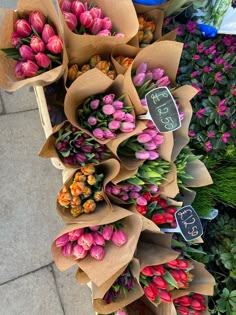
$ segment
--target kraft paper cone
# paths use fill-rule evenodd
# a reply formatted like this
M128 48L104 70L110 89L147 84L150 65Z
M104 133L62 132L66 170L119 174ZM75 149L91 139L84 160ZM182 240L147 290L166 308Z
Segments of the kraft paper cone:
M84 272L79 268L78 269L75 276L76 279L80 285L84 285L89 283L90 281L90 280L86 273Z
M59 79L63 74L67 65L68 61L66 49L65 44L64 46L62 60L62 65L34 77L22 80L18 80L15 76L14 68L15 68L16 61L10 58L6 58L4 52L0 51L0 74L1 72L0 81L0 87L6 90L11 92L23 87L30 86L47 85ZM49 17L56 30L58 35L64 40L63 31L60 23L54 6L52 0L37 0L33 1L27 0L18 0L17 11L20 12L28 12L36 10L40 11L44 15ZM1 29L0 40L0 48L11 48L11 35L14 30L14 24L17 18L17 12L12 10L6 9L0 9L0 25Z
M193 202L196 196L196 192L191 190L181 190L180 195L181 199L183 202L183 206L187 205L191 205Z
M74 56L78 56L80 62L84 62L87 54L91 55L90 54L101 47L109 51L116 45L127 42L136 35L139 26L135 10L133 4L131 0L118 0L120 1L112 0L108 1L104 0L82 0L83 3L87 1L88 5L92 4L102 9L103 15L110 17L112 22L114 31L117 33L123 33L125 37L104 36L88 35L78 35L74 33L70 30L66 24L62 15L60 9L59 10L60 18L65 32L66 46L67 46L69 59L73 58Z
M165 74L169 77L172 87L176 86L175 85L175 80L181 56L183 45L182 43L178 43L173 41L166 40L162 41L156 42L144 48L138 53L133 62L124 75L126 84L132 84L132 78L131 74L136 70L140 63L144 62L148 64L148 69L153 69L159 67L165 70ZM147 109L141 105L139 97L137 93L136 89L133 89L129 95L134 106L136 114L139 115L146 113Z
M118 161L114 159L110 159L97 165L95 165L96 173L105 175L103 182L102 188L104 199L103 201L97 203L95 211L91 213L87 214L86 213L82 214L77 217L73 217L70 213L70 208L62 207L57 200L57 211L60 216L65 223L68 224L85 222L89 223L96 212L103 214L105 216L112 210L110 202L105 192L105 188L108 182L109 182L117 175L119 171L120 165ZM64 175L65 184L64 185L68 187L72 184L75 173L81 169L79 167L77 170L73 170L73 174L71 168L67 174L68 178Z
M163 303L163 302L159 304L157 309L157 313L155 314L160 315L177 315L175 307L173 303Z
M127 265L125 266L117 273L103 285L99 287L92 283L93 306L96 312L103 314L109 314L116 311L118 309L120 309L140 298L144 293L142 288L139 282L139 278L140 268L139 263L137 259L132 259L130 267L130 271L134 278L134 287L128 292L126 296L122 295L113 302L107 305L102 299L105 294L120 275L125 269L126 269Z
M137 300L130 304L126 307L128 315L159 315L158 310L158 308L147 299L145 295L144 295L138 300ZM165 315L169 315L167 312Z
M160 194L170 198L175 198L176 196L179 192L179 190L177 182L177 172L176 167L174 163L171 163L169 172L166 176L166 180L163 181L159 187Z
M185 185L187 186L185 187L200 187L209 185L213 183L212 179L204 163L199 160L196 160L192 162L187 164L186 171L189 174L194 178L192 179L186 179Z
M122 75L118 75L115 80L112 80L100 71L97 69L92 69L76 79L69 88L65 98L65 113L67 117L71 124L82 130L93 137L92 133L87 130L82 128L77 119L77 109L82 107L83 103L88 97L98 95L104 93L114 93L118 97L125 93L124 103L132 107L127 89L130 87L124 87L124 81ZM119 133L116 138L111 141L117 141L121 138L123 140L129 136L129 133ZM112 139L101 140L94 138L98 142L104 144L108 143ZM134 114L133 110L130 114Z

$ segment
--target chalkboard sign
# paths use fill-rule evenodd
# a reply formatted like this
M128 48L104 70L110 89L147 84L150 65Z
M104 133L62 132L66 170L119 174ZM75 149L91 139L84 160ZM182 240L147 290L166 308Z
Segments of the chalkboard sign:
M198 238L199 237L203 234L203 230L201 222L195 210L189 205L188 205L181 208L176 211L175 216L178 226L182 235L186 241L191 241Z
M146 102L148 107L150 116L160 133L174 131L181 127L181 123L177 106L175 101L172 95L167 87L160 87L152 90L145 95Z

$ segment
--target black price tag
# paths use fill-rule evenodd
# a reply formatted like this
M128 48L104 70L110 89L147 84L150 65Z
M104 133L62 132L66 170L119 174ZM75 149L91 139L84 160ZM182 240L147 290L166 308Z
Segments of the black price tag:
M153 121L160 133L174 131L181 127L181 123L177 106L175 101L170 91L167 87L160 87L152 90L148 93L145 96L150 115Z
M179 228L182 235L186 241L191 241L198 238L199 237L203 234L203 230L202 225L197 213L196 212L190 205L187 205L182 208L178 209L175 214L175 217Z

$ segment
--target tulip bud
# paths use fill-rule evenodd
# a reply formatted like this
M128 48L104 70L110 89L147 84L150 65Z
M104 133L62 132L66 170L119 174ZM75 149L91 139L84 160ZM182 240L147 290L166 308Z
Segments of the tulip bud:
M36 76L39 68L37 65L37 64L30 60L25 61L27 62L23 62L21 68L23 73L25 77L32 77Z
M179 298L178 299L178 304L182 305L183 306L190 306L191 302L191 298L188 296L183 296Z
M90 256L96 259L97 260L102 260L105 254L105 251L103 247L101 246L95 245L91 247L90 252Z
M90 165L92 164L88 165L87 165L81 168L81 172L85 175L90 175L94 174L96 170L94 166L95 165Z
M88 250L86 250L81 246L77 244L77 245L74 246L72 253L75 259L82 259L87 256L88 252Z
M82 25L87 28L89 28L93 25L93 21L94 19L90 13L89 11L84 11L86 12L81 13L79 20L80 19L81 26Z
M155 30L155 23L152 21L145 21L144 27L145 31L151 31L153 33Z
M161 78L156 82L158 83L156 83L158 87L167 86L171 85L170 84L170 81L168 77L169 76L165 76Z
M64 234L57 238L55 242L56 247L61 247L65 245L69 242L69 237L67 232L66 234Z
M100 225L94 225L96 226L91 226L88 228L92 231L98 231L100 229Z
M97 33L98 36L111 36L111 32L110 31L106 29L107 30L102 30Z
M93 21L93 23L90 28L91 33L95 35L102 29L102 19L98 18L95 18Z
M92 131L94 132L92 132L94 137L98 139L102 140L106 139L104 137L104 132L101 128L97 128Z
M90 58L89 63L92 69L93 68L101 61L101 56L99 55L94 55L94 56Z
M171 261L170 261L166 263L167 266L173 269L177 269L178 267L178 260L176 259Z
M82 12L83 13L85 11L85 7L84 5L81 1L77 0L75 1L73 1L71 5L71 12L75 15L77 19L79 19Z
M171 302L171 298L172 298L170 293L165 290L159 290L159 296L161 300L162 301L166 303L167 303Z
M97 124L97 120L96 117L92 116L90 116L87 121L89 125L93 126Z
M153 287L155 286L151 287L149 283L149 286L144 287L144 292L148 299L152 300L150 301L154 301L156 300L158 295L158 291L157 288Z
M69 257L72 253L72 245L70 242L68 243L62 247L62 255L66 257Z
M149 159L149 152L144 150L139 151L135 152L135 155L136 159L141 160L145 160Z
M108 128L114 131L119 129L120 127L120 121L112 120L110 123L109 121Z
M202 309L202 304L196 299L192 299L190 307L194 310L199 311L203 310Z
M135 74L136 72L136 75L140 73L145 73L145 75L148 69L147 68L147 63L140 63L138 67L137 68Z
M189 309L187 307L183 306L178 306L176 309L178 313L178 314L183 315L188 315L189 313Z
M181 260L177 259L178 264L178 268L180 269L184 269L183 270L188 268L189 265L187 261L183 259Z
M107 30L111 31L112 27L112 22L110 18L108 17L104 17L102 20L102 28L103 30Z
M67 80L74 81L76 79L78 71L78 65L76 64L72 64L74 65L69 66L67 78L69 79Z
M166 223L172 223L176 220L175 219L174 217L173 214L167 213L163 213L163 215L165 219Z
M154 215L153 216L151 220L157 225L160 225L165 223L165 219L163 215L164 214L157 213Z
M122 33L117 33L113 36L116 37L122 38L126 36Z
M62 12L66 23L70 30L73 31L75 28L76 30L76 28L78 24L77 18L73 13L69 12Z
M64 11L69 12L71 11L71 6L72 4L70 0L64 0L60 1L59 5L62 12Z
M111 239L113 232L113 227L112 225L108 225L104 227L102 231L103 238L108 241L109 240Z
M29 23L24 19L18 19L15 23L15 29L17 34L21 37L27 37L31 34L32 30L32 29Z
M194 300L195 299L201 302L202 303L206 302L205 301L205 297L201 294L195 293L191 296Z
M25 77L25 76L22 70L22 66L23 62L18 61L15 66L15 75L17 79L24 79Z
M130 122L124 121L126 122L122 122L120 129L122 132L128 132L126 133L131 132L135 129L135 124Z
M48 41L47 46L46 46L49 51L54 54L58 54L62 51L63 47L63 43L61 38L59 36L55 35L51 37L50 37Z
M154 269L154 274L156 275L160 275L158 276L163 275L166 273L166 270L163 265L156 265L151 267Z
M46 22L45 17L41 12L37 11L32 11L30 14L29 18L29 22L34 29L35 29L37 33L41 34L43 30L45 23Z
M70 241L74 241L78 240L78 238L82 235L83 235L84 232L84 228L81 228L68 232L68 236Z
M38 36L34 36L31 38L30 45L30 46L35 53L44 52L45 48L45 45L41 38L37 37Z
M32 60L33 62L34 58L35 60L33 50L27 45L23 45L19 48L19 52L21 56L21 57L27 61L28 60Z
M56 35L54 28L50 25L49 24L45 24L42 32L42 38L45 43L48 43L49 38L55 35Z
M89 12L93 18L103 18L103 16L101 8L94 7L92 8L91 8Z
M144 27L146 20L145 22L145 17L142 15L138 15L139 29L140 30L142 30Z
M21 44L21 38L17 32L12 32L11 37L11 43L13 47L16 47Z
M87 233L82 235L78 238L78 245L82 246L85 250L89 250L91 247L93 243L93 237L91 233Z
M168 285L166 281L161 276L157 276L153 278L153 282L157 285L158 288L162 289L166 289Z
M136 75L132 78L133 84L137 87L142 86L145 81L146 75L146 73L140 73Z
M114 80L116 76L116 71L114 70L110 70L107 72L107 76L111 79Z
M160 68L156 68L152 70L152 74L153 80L158 80L164 76L164 70Z
M116 135L110 130L106 129L105 131L104 129L104 135L105 139L112 139L116 138Z
M126 68L124 69L128 69L128 68L131 64L133 62L133 58L130 58L126 57L126 59L125 57L121 63L122 66Z
M149 266L145 267L141 270L141 272L142 274L146 276L153 276L155 274L154 271L153 267Z
M103 69L105 72L105 73L109 71L110 66L110 62L103 60L102 60L96 64L96 68L102 71ZM112 97L110 95L114 95L115 96L114 94L109 94L109 95L106 95L105 98L107 97L110 98ZM113 100L108 103L107 101L105 104L111 104ZM113 98L114 100L114 97Z
M94 241L93 244L96 245L105 246L105 240L103 236L98 232L93 232L95 233L92 233Z
M126 233L122 230L117 230L119 231L114 231L111 239L113 243L117 246L119 246L119 247L124 245L127 241L127 237Z
M100 101L97 99L96 99L92 101L91 100L90 105L91 109L96 110L98 108Z

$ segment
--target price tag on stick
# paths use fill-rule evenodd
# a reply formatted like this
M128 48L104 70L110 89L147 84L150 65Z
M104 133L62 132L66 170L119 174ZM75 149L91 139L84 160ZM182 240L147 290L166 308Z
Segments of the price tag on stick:
M167 87L160 87L152 90L145 95L145 97L148 109L149 110L147 114L138 116L139 119L148 119L153 121L157 128L161 133L174 131L181 127L181 123L178 109L175 101L170 91Z
M192 241L198 238L203 234L203 230L200 218L192 206L188 205L177 210L175 214L175 218L177 223L177 227L176 229L166 228L161 228L161 231L166 232L177 232L181 233L185 240L188 241Z

